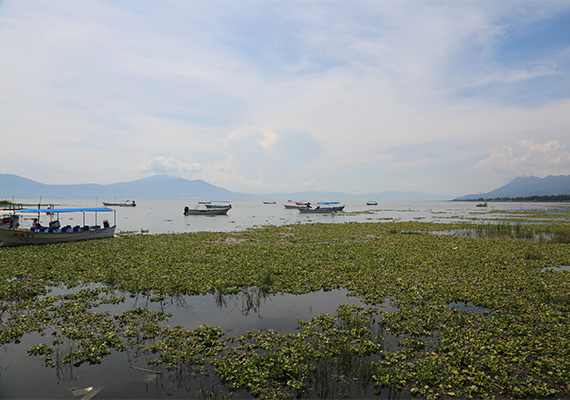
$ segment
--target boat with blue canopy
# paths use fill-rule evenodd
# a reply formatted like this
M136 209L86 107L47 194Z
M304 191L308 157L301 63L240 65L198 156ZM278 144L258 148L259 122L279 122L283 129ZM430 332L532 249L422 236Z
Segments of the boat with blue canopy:
M116 211L105 207L97 207L95 208L31 208L23 209L16 211L20 215L28 216L31 214L37 214L37 218L33 218L33 223L31 227L27 228L14 227L0 230L0 240L6 246L13 246L31 244L48 244L114 237L116 225ZM60 222L60 215L69 213L82 213L82 225L68 225L62 226ZM97 219L98 213L104 213L108 212L114 212L114 221L112 226L107 219L103 220L103 226L99 225ZM85 218L88 213L94 214L94 225L88 225ZM50 221L48 226L41 226L41 215L49 216Z

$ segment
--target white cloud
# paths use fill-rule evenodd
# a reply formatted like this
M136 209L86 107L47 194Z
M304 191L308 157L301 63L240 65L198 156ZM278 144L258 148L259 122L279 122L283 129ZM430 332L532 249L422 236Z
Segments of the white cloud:
M506 147L492 154L487 158L478 162L473 168L477 170L496 175L519 176L535 175L540 176L570 174L570 152L566 146L554 140L543 143L536 143L533 139L520 141L514 146Z
M136 167L135 170L145 173L160 173L180 175L185 175L187 176L196 172L200 172L203 167L201 164L184 162L180 161L173 157L158 156L145 160Z

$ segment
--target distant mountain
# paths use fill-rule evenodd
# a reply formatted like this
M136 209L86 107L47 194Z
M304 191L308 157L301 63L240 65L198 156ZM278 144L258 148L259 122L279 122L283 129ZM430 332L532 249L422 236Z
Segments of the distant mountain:
M526 177L519 177L514 179L505 185L487 193L472 194L460 197L454 200L468 200L487 199L510 198L520 197L539 196L561 195L570 194L570 176L561 175L559 176L548 176L544 178L539 178L534 176Z
M48 185L15 175L7 174L0 174L0 199L39 199L40 195L44 199L85 199L116 200L132 199L136 200L145 199L174 199L207 200L300 200L340 201L361 200L394 201L432 201L449 199L449 196L436 195L418 192L388 192L372 193L357 195L340 192L315 192L277 193L259 195L234 192L210 184L201 180L192 180L166 175L157 175L133 181L103 185L99 184Z
M104 185L98 184L47 185L11 174L0 174L0 198L7 199L15 198L26 199L39 199L40 195L44 199L93 199L98 198L102 200L143 199L245 199L247 195L232 192L222 188L212 185L200 180L190 180L164 175L157 175L129 182L117 183Z

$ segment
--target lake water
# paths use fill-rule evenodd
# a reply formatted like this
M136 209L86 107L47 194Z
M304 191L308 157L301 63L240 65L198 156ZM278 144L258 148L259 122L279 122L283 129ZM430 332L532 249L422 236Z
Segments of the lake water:
M469 221L501 218L497 211L552 210L563 206L549 203L489 203L487 208L478 207L472 202L388 202L369 207L364 201L345 201L345 212L330 214L301 214L296 210L284 209L284 201L266 205L261 201L232 201L232 208L226 216L183 216L183 208L195 205L185 200L139 200L136 207L116 207L117 233L140 232L152 234L207 231L220 232L237 231L260 226L318 222L329 223L412 221L448 222ZM20 344L11 343L0 347L0 399L33 398L83 398L90 393L80 390L91 387L106 387L93 399L118 398L124 399L141 398L196 398L201 388L211 389L214 380L201 380L186 376L158 375L137 368L148 367L143 356L134 352L115 352L104 359L101 365L61 366L54 368L45 367L40 357L27 355L27 348L50 339L36 335L25 335ZM167 323L172 326L178 324L192 330L203 324L220 327L229 336L241 335L247 331L273 329L281 333L295 333L298 319L306 320L323 313L334 314L340 304L363 305L360 299L348 296L345 290L323 291L299 295L266 296L252 288L250 292L220 298L210 294L201 296L183 296L156 303L143 296L127 297L126 301L108 310L113 313L137 307L166 311L173 314ZM56 207L92 207L101 206L100 202L85 200L44 200L43 205L53 203ZM411 397L390 387L377 394L373 388L369 388L366 397L403 399ZM61 216L61 224L83 224L81 213ZM112 222L113 214L99 214L97 223L101 224L104 217ZM234 393L234 398L250 398L249 393ZM23 226L31 224L31 215L22 221ZM19 200L23 203L34 204L34 200ZM49 217L43 216L43 223L47 224Z
M410 221L448 222L469 221L476 219L494 219L501 216L496 211L553 210L562 205L553 203L489 203L488 207L476 207L476 202L380 202L375 206L369 206L363 201L352 201L342 202L345 206L344 212L329 214L301 214L298 210L285 208L283 200L272 204L265 204L261 201L231 201L232 208L227 215L215 216L193 215L183 216L184 206L192 207L196 204L186 200L139 200L136 207L112 207L116 212L117 232L143 232L151 234L209 231L216 232L229 232L267 225L281 225L318 222L327 223ZM43 206L51 203L57 207L99 207L103 204L94 200L54 200L42 200ZM81 214L69 214L60 216L62 224L78 225L83 223ZM99 225L105 218L113 222L113 213L98 213L97 218ZM24 220L24 226L31 225L31 219L35 216L31 215ZM17 200L26 204L34 204L34 200ZM50 218L44 216L44 226ZM94 219L85 221L92 225Z

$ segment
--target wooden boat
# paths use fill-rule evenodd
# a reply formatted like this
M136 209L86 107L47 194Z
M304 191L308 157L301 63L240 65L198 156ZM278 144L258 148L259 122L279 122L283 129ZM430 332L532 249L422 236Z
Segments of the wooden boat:
M371 206L379 204L376 202L378 201L368 201L367 200L366 205Z
M276 204L276 202L274 201L263 201L263 204Z
M292 201L290 200L284 205L286 209L292 209L309 208L311 204L310 202L304 201Z
M184 211L184 215L227 215L227 213L231 208L231 204L230 206L222 207L206 208L202 208L198 207L194 208L185 207Z
M135 207L136 205L135 201L133 200L123 200L125 201L121 201L117 202L118 201L110 202L103 202L103 205L108 207L109 206L131 207Z
M116 221L112 227L107 220L103 220L103 227L97 224L97 212L114 212L114 210L102 207L103 208L76 208L54 209L23 209L18 211L18 213L25 214L38 214L38 218L41 214L49 215L51 220L49 227L32 227L28 229L12 228L4 229L0 229L0 239L5 246L12 246L34 244L51 244L113 237L116 226ZM62 227L59 223L59 216L63 213L73 213L78 212L83 213L83 226L78 225L73 227L69 225ZM91 212L95 213L95 225L86 225L85 220L85 212Z

